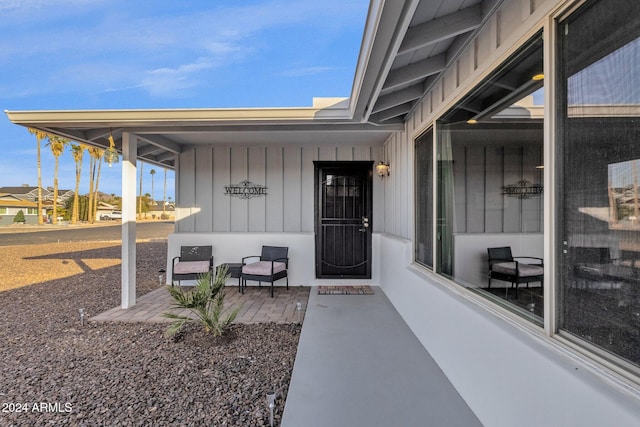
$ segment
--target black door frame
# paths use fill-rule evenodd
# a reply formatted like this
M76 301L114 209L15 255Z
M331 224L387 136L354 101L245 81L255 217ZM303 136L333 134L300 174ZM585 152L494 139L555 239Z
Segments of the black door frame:
M314 217L315 239L315 256L316 278L326 278L371 279L372 263L372 236L373 214L372 210L373 188L373 161L314 161ZM364 209L367 214L369 226L366 232L366 275L349 275L345 276L331 275L323 275L321 266L322 254L322 241L320 236L321 228L321 196L322 176L323 170L328 168L335 169L343 169L347 172L355 170L359 170L367 174L365 205Z

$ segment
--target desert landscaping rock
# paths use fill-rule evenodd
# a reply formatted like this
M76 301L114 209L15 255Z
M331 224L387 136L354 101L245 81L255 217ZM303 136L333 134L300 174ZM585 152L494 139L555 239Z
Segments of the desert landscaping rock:
M295 324L272 324L234 325L226 336L215 338L207 335L196 325L188 325L172 340L163 335L168 324L87 322L81 326L78 308L85 308L87 319L120 304L120 246L116 243L81 243L50 245L8 246L0 248L1 275L0 280L0 390L0 426L54 425L67 426L120 425L127 426L269 426L266 393L274 389L277 393L275 421L279 424L286 397L301 327ZM137 243L137 294L141 295L158 288L158 271L166 261L166 241ZM32 267L43 262L48 268Z

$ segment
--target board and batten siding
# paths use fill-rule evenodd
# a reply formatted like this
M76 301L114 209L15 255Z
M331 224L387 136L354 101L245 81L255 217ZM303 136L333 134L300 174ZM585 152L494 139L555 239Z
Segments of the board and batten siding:
M387 200L385 211L384 233L406 239L413 239L414 227L414 205L413 201L414 187L413 144L418 137L429 129L439 117L461 97L481 81L484 76L488 73L512 52L513 48L539 30L544 18L559 3L554 0L512 0L503 2L497 12L490 16L485 24L468 44L459 57L450 60L446 70L427 92L409 114L405 123L405 130L392 135L385 141L384 151L392 171L391 176L382 183ZM489 2L487 6L492 6L495 2Z
M179 178L177 182L176 232L195 232L199 233L218 232L314 232L314 161L368 161L377 162L384 159L384 148L380 146L312 146L295 145L271 146L239 146L196 145L187 147L179 156L177 169ZM373 232L383 230L385 213L385 191L380 178L373 175ZM268 187L266 196L243 199L225 194L225 186L239 183L245 180Z

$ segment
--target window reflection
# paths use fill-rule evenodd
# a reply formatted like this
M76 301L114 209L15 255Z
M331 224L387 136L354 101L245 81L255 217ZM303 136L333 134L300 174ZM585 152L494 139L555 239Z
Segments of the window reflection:
M561 24L560 55L562 91L559 141L561 145L561 189L560 193L561 219L559 240L560 250L560 323L561 331L578 342L586 342L600 349L605 356L619 356L611 360L640 365L640 228L638 224L638 171L640 155L640 129L637 124L640 119L640 88L636 78L640 70L640 3L617 0L601 0L589 2Z
M526 44L456 106L441 117L437 127L437 236L436 271L462 285L541 325L544 312L543 277L543 169L543 146L544 108L541 104L544 80L541 74L543 62L542 37L538 34ZM494 248L503 249L492 253L510 253L509 259L500 260L490 259L489 254ZM493 267L506 270L503 274L492 274Z

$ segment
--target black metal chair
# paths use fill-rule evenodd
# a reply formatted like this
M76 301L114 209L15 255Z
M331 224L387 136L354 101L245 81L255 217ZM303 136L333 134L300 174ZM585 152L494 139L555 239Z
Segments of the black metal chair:
M518 285L525 282L527 285L532 282L539 282L543 286L544 275L543 262L542 258L526 256L522 256L514 257L510 247L498 247L496 248L488 248L489 277L488 288L490 288L492 279L501 280L511 283L511 287L516 289L516 299L518 296ZM526 259L539 261L539 263L524 263L516 259Z
M213 265L212 246L181 246L180 256L173 258L171 271L172 287L177 280L179 285L181 280L196 280L203 274L210 273L211 280L213 277Z
M288 258L288 247L268 246L262 246L261 255L242 257L242 271L241 275L242 289L243 294L247 280L258 281L260 287L262 282L269 282L271 285L271 297L274 297L274 282L286 277L286 286L288 290L288 277L287 272L289 259ZM249 259L258 259L258 261L247 263Z

